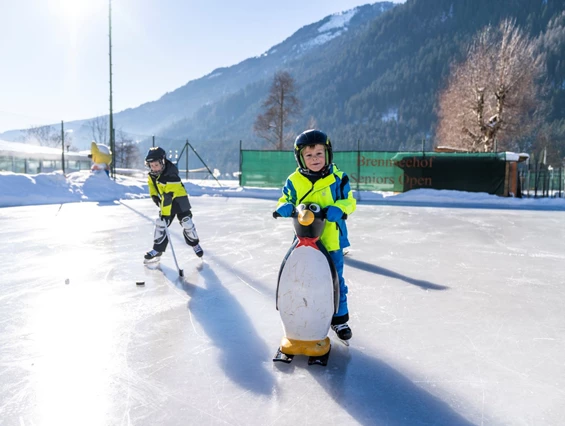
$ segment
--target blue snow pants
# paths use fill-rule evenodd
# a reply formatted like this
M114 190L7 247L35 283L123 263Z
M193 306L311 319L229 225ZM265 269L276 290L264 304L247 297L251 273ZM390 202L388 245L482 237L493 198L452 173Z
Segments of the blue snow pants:
M344 261L343 251L341 249L339 250L332 251L328 253L332 259L336 269L339 280L340 292L340 297L338 310L334 317L342 316L348 314L347 298L348 288L343 277L343 273Z

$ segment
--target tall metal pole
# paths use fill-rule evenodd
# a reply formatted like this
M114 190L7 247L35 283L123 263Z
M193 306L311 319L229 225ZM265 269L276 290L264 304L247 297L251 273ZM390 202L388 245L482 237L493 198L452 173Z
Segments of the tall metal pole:
M113 103L112 80L112 42L111 7L111 0L109 0L109 126L110 148L112 155L112 161L110 167L111 178L115 179L115 168L116 158L115 145L114 134L113 111Z
M238 177L239 183L240 188L242 184L242 177L243 173L242 169L243 165L243 159L242 144L242 140L240 140L239 143L239 173ZM187 139L187 143L188 145L188 141Z
M360 163L360 139L358 139L357 144L357 195L357 200L361 201L360 200L360 182L361 178L360 173L361 168Z
M186 180L188 180L189 176L189 159L188 154L189 156L188 145L188 139L187 139L184 147L183 150L186 149Z
M64 148L65 144L64 131L64 123L65 122L61 121L61 134L62 152L62 170L64 175L65 173L65 163Z

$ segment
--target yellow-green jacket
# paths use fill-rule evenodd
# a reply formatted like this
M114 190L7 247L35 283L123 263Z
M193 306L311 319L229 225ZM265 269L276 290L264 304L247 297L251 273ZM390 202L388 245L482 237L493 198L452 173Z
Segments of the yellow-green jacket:
M156 176L149 174L148 179L149 196L156 196L160 198L160 207L162 216L170 216L172 207L173 200L177 200L182 207L181 210L189 210L190 206L187 192L179 176L177 167L173 163L166 159L166 165L164 170L160 175Z
M313 183L306 177L300 173L298 168L288 178L282 190L283 195L279 200L277 208L286 203L291 203L296 206L302 203L316 203L322 208L328 207L332 205L339 208L348 215L354 212L356 208L356 201L350 188L348 176L331 164L329 174ZM340 226L338 222L330 222L326 221L320 240L328 251L332 251L340 249L340 234L347 233L346 226Z

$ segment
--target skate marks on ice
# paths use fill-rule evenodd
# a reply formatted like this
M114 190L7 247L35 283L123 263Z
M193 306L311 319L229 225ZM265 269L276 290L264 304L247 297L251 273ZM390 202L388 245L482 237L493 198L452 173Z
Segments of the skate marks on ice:
M242 268L236 268L220 256L216 256L213 249L208 249L205 258L183 259L184 277L180 277L172 262L172 257L166 251L157 264L143 264L146 271L146 288L152 279L157 281L160 279L188 296L187 308L198 339L206 342L200 346L204 352L212 345L221 352L217 363L224 371L224 375L243 388L258 394L271 394L274 384L273 373L266 368L270 365L271 348L266 345L254 326L255 321L250 318L245 309L226 287L233 288L235 279L238 289L243 285L257 295L257 297L274 305L274 290L264 282L257 279ZM124 205L152 222L153 220L128 206ZM207 357L209 353L203 353L202 357Z
M272 364L274 370L291 380L297 376L308 374L317 382L318 392L323 392L360 424L368 426L378 425L403 426L418 424L431 425L470 426L475 424L450 407L448 403L428 392L393 367L373 356L366 354L363 350L342 345L332 337L332 350L327 366L322 368L308 365L308 356L295 356L291 363L276 362ZM477 409L476 418L487 419ZM458 406L468 406L464 402Z
M158 216L158 214L155 215L155 217L151 217L134 208L120 200L119 199L119 204L123 206L132 211L143 218L147 220L152 224L154 224L155 220Z
M168 266L167 262L155 261L156 262L143 263L145 285L156 284L164 284L169 283L176 287L180 288L184 291L183 285L190 285L190 282L185 277L179 276L178 270L174 267ZM202 265L190 265L184 269L189 275L193 270L197 270Z
M433 425L468 426L475 424L450 407L448 403L426 391L396 369L374 356L367 354L362 350L355 348L355 343L350 347L345 347L332 338L332 354L326 368L308 368L304 360L304 369L318 382L320 390L324 392L353 417L359 424L369 426L384 424L394 426L419 424L424 425ZM288 368L293 364L299 367L296 357L292 364L284 364L289 373L293 371ZM461 403L457 406L468 406Z
M419 287L425 290L446 290L451 287L432 283L428 281L412 278L379 266L349 257L344 257L344 264L350 267L376 274L392 278L398 279Z
M259 335L244 308L223 284L221 280L209 263L203 261L195 268L185 270L185 277L179 277L175 270L161 266L166 272L167 277L177 275L176 279L169 281L177 288L181 290L189 296L187 306L198 342L195 347L200 348L203 357L208 357L208 349L211 345L219 350L218 360L216 364L224 370L224 376L242 388L259 395L271 395L275 383L272 374L267 369L269 354L269 349Z
M213 255L213 252L210 252L209 257L213 257L214 263L217 264L224 269L235 275L241 283L248 287L259 294L268 298L274 302L275 299L276 287L270 283L276 282L276 277L279 269L273 270L272 275L264 275L260 281L249 274L251 266L248 265L248 269L245 271L243 267L239 268L219 257Z

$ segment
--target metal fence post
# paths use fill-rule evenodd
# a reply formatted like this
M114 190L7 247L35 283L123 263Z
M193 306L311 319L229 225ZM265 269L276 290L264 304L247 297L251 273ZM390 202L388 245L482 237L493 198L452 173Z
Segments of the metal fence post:
M562 169L563 171L563 167L559 167L559 198L561 198L561 191L563 187L561 186L563 183L563 176L561 172Z

